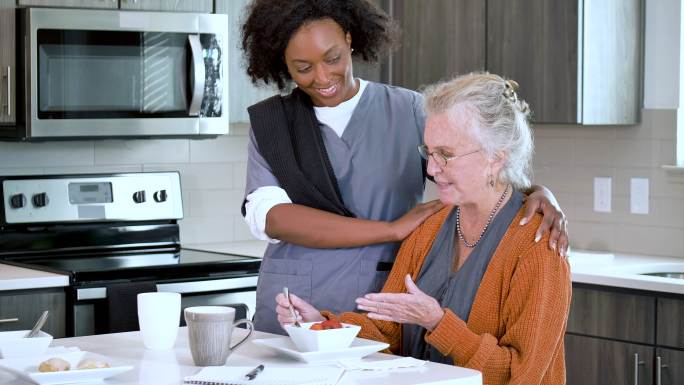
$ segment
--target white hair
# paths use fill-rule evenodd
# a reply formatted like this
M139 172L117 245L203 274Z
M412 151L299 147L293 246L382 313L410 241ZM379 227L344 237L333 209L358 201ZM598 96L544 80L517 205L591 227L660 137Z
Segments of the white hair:
M506 153L506 160L498 177L499 182L513 185L516 189L527 189L531 184L531 162L534 149L532 134L528 120L530 112L526 102L518 99L515 91L518 83L490 73L472 73L429 86L423 91L426 113L432 115L447 113L450 118L460 106L467 107L477 125L471 123L469 127L471 138L479 143L485 155L491 159L498 153ZM475 126L480 126L478 131Z

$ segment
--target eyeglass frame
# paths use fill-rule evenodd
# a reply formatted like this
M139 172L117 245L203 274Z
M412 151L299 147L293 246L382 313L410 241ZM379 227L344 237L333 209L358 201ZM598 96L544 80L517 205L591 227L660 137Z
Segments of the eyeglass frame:
M446 156L443 152L437 151L428 152L428 148L425 144L417 145L417 149L420 155L424 160L429 161L429 157L432 156L432 157L440 168L446 167L449 161L460 158L482 151L482 148L463 154L450 156ZM439 158L435 156L435 154L439 156ZM439 161L443 161L443 164Z

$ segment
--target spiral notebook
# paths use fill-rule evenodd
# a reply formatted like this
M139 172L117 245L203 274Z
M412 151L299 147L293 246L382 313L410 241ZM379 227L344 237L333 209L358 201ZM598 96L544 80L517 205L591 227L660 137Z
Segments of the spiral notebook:
M184 378L184 384L205 385L336 385L344 372L343 368L327 366L308 367L304 368L300 367L275 367L266 365L264 369L254 380L249 380L244 376L251 371L255 367L230 367L226 366L210 367L205 367L194 375Z

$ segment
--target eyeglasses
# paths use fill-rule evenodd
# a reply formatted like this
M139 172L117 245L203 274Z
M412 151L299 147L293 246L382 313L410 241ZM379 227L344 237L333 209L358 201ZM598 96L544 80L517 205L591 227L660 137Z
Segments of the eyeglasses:
M447 166L448 161L456 159L479 152L482 149L478 149L464 154L451 156L447 155L440 151L429 152L427 146L423 144L418 146L418 151L422 158L428 161L431 155L432 157L439 167L443 168Z

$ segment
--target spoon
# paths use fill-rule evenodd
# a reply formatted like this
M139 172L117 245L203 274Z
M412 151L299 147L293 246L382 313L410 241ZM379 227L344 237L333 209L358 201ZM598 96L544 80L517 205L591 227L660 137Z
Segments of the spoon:
M298 322L296 314L289 295L289 291L287 287L283 287L283 293L288 301L290 313L294 319L294 326L297 327L301 327L300 323Z
M41 328L42 328L46 321L49 313L49 311L45 310L39 318L36 323L33 327L25 336L25 338L29 338L34 337L38 334Z

